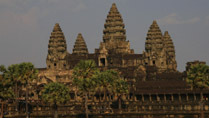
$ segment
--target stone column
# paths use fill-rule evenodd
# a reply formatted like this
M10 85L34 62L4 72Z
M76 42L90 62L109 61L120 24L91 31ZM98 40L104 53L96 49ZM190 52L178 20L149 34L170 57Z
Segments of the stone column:
M196 101L196 94L194 92L193 96L194 94L194 101Z
M142 94L142 102L144 102L144 94Z
M174 98L172 93L171 96L171 101L174 101Z
M179 94L179 102L181 102L181 94L179 92L178 96Z
M160 100L159 94L156 94L157 98L158 103Z
M166 102L167 101L166 96L166 94L164 94L164 101Z
M189 98L187 93L186 96L186 101L189 101Z
M150 93L149 95L149 99L151 103L152 102L152 98Z

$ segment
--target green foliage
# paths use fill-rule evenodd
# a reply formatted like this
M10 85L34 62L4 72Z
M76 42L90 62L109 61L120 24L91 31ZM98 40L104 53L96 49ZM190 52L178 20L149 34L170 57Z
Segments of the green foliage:
M0 71L4 74L2 75L5 80L5 82L7 82L9 84L13 85L14 83L18 83L20 85L24 85L27 83L25 82L30 82L37 78L38 72L35 68L33 64L28 62L29 63L24 63L26 62L19 64L14 64L9 66L7 70L3 65L1 66L0 67Z
M44 101L54 104L54 103L58 104L62 104L66 102L70 99L70 93L69 88L68 88L64 85L60 83L56 83L52 82L53 83L50 83L46 85L45 86L42 92L42 95L41 96Z
M187 72L187 76L186 80L188 84L189 84L194 88L201 88L199 89L208 88L209 86L209 66L202 64L197 64L199 65L192 66Z
M119 77L118 73L116 71L112 70L107 70L102 72L101 72L97 74L98 87L100 90L104 90L104 92L109 91L109 92L113 92L115 88L115 83L116 81Z
M2 76L4 80L5 84L9 84L13 85L15 82L19 82L20 78L20 72L19 74L20 69L18 67L20 66L17 64L12 64L14 65L10 65L6 70L5 66L1 65L0 69L1 67L0 71L3 73Z
M116 85L115 89L116 87L115 91L117 91L115 92L119 94L128 93L128 88L129 90L128 85L128 84L123 78L122 80L121 78L117 80L115 84Z
M88 118L88 106L87 101L88 103L88 94L90 91L94 91L97 85L98 85L97 76L98 72L99 72L94 61L92 60L82 60L74 67L73 74L73 82L76 87L78 87L79 91L85 95L85 108L86 118Z
M118 93L127 93L128 91L128 84L125 80L120 77L117 71L111 70L105 70L107 71L100 72L97 77L98 77L98 81L100 89L107 89L110 93L110 91Z
M32 63L22 63L20 64L19 65L19 71L20 75L19 79L20 77L20 82L24 85L25 85L29 82L31 82L35 79L37 79L38 71L38 69L37 71Z
M20 64L16 64L10 65L7 69L6 67L2 65L0 66L0 70L2 73L2 79L0 84L1 88L1 96L4 98L10 98L14 96L13 92L12 91L12 87L13 89L15 84L19 86L20 88L23 84L25 86L28 82L32 82L33 80L37 78L38 72L35 68L33 64L31 63L25 63L25 62ZM17 93L18 86L17 88L15 88ZM16 96L17 98L17 94L16 92Z
M16 70L17 70L17 65L10 65L12 66L8 67L8 70L4 65L1 65L0 68L0 72L2 72L2 74L0 80L0 98L3 100L10 99L8 98L13 98L14 96L13 90L12 88L14 83L13 78L15 78L19 75L18 74Z
M88 92L93 90L97 85L97 80L96 76L98 72L98 68L97 70L95 62L91 60L87 60L87 61L82 60L74 67L73 74L73 81L74 85L78 87L81 92Z
M105 70L107 71L100 72L97 76L98 80L98 84L99 88L100 89L104 91L105 101L106 99L106 94L107 90L109 92L114 92L118 94L119 109L121 109L121 95L127 93L128 93L128 84L125 80L120 77L117 71L111 70Z
M9 84L5 82L4 78L1 76L0 77L0 99L3 100L7 100L7 99L15 97L14 96L14 95L11 85L9 85Z

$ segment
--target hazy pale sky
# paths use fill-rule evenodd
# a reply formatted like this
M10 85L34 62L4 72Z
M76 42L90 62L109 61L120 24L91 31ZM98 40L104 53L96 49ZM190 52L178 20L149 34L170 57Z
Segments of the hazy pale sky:
M176 57L178 66L178 70L182 71L185 70L186 62L197 60L206 61L209 65L209 0L0 0L0 65L3 64L7 66L13 64L23 62L31 62L38 68L46 67L46 60L49 37L55 23L59 23L65 35L69 52L71 53L76 38L78 33L81 32L87 44L90 53L94 53L94 49L99 47L99 43L102 41L103 31L105 20L112 3L115 2L124 20L127 33L127 38L130 42L131 46L135 51L135 53L142 53L145 46L145 40L147 32L153 20L157 20L162 32L168 30L174 43L176 51Z

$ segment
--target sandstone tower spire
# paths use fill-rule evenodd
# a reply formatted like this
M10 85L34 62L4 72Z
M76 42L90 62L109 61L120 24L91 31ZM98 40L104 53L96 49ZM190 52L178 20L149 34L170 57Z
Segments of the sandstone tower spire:
M172 70L176 70L177 66L176 60L175 57L175 48L172 40L168 32L169 31L165 31L163 38L164 40L164 45L166 52L168 69Z
M145 53L146 51L145 55L146 59L145 60L145 64L148 65L155 66L162 70L167 69L167 66L165 62L166 62L166 53L164 47L163 41L163 37L160 29L156 21L157 20L154 20L148 31L145 44Z
M156 21L157 20L154 20L148 31L145 44L145 49L147 52L152 51L156 51L154 50L158 51L162 50L163 46L162 34L160 29Z
M115 3L113 3L107 16L107 17L106 21L104 25L103 36L103 43L100 45L104 45L106 46L105 47L108 51L108 53L131 53L134 51L130 49L130 45L129 41L126 41L126 34L125 25L124 25L122 17L120 13L117 8ZM104 47L104 46L100 46L100 47Z
M57 70L61 69L65 69L67 64L66 60L67 52L67 47L65 37L58 23L56 23L51 34L48 46L48 53L46 62L48 70L49 69L59 69Z
M79 33L75 42L73 50L73 54L83 55L88 54L88 50L85 42L81 33Z
M112 39L116 40L120 40L125 41L126 39L126 32L124 28L125 28L125 25L124 25L122 17L117 8L115 3L113 3L111 8L110 9L109 14L107 16L106 23L104 25L105 28L103 32L104 32L103 38L104 42L108 42L107 41Z

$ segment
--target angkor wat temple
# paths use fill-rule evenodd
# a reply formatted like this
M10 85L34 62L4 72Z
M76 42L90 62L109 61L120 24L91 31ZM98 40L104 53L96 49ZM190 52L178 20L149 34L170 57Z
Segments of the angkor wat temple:
M149 28L145 42L145 49L142 54L136 54L133 49L130 48L130 43L126 38L126 32L122 17L115 4L113 3L107 16L103 32L103 39L98 48L94 53L89 53L85 40L81 33L79 33L76 40L71 55L67 50L66 40L61 28L58 23L55 24L49 40L48 49L48 54L46 60L47 67L39 70L39 76L40 80L36 91L33 95L37 102L33 104L31 108L33 112L44 111L48 114L47 105L40 105L38 101L39 95L38 91L46 84L50 82L60 82L70 86L72 86L72 99L69 103L69 105L60 106L60 114L76 114L82 107L82 96L75 98L73 95L74 90L72 83L72 77L71 77L74 66L81 60L94 60L98 67L102 70L113 69L119 71L122 77L128 81L131 87L130 86L129 94L123 96L123 111L119 113L142 116L143 117L153 117L156 115L163 117L183 117L185 116L198 117L202 107L206 118L209 117L209 104L208 100L209 96L209 90L207 89L203 90L204 98L204 103L202 102L199 89L193 89L186 83L185 79L186 73L177 71L177 63L175 57L175 48L171 37L167 31L162 33L155 19ZM97 96L93 96L89 98L90 112L93 114L97 114L101 113L101 109L106 105L104 99L109 101L110 105L108 112L104 111L103 113L112 114L118 114L117 109L115 106L117 99L117 95L110 93L106 99L103 95ZM205 63L203 62L195 61L195 62L187 62L187 70L192 64Z
M81 33L79 33L75 42L74 47L71 54L67 51L67 47L65 37L58 23L55 25L53 30L51 34L48 46L48 53L46 61L48 71L59 71L61 72L73 69L74 66L81 60L90 60L88 59L94 60L99 68L106 69L115 69L121 71L124 78L140 80L139 79L147 80L145 79L158 79L154 77L156 76L151 77L152 74L157 73L161 73L168 72L177 73L177 65L175 57L175 53L174 44L167 30L163 35L156 21L154 20L148 31L145 44L145 51L141 54L135 54L133 49L130 48L130 42L126 40L126 32L122 17L117 8L115 4L113 4L107 16L106 21L104 25L103 36L103 40L100 44L99 48L95 49L95 53L89 53L87 46L83 37ZM152 73L151 75L148 73Z

